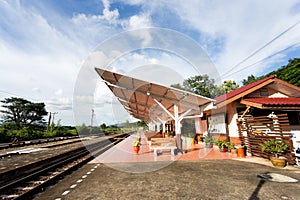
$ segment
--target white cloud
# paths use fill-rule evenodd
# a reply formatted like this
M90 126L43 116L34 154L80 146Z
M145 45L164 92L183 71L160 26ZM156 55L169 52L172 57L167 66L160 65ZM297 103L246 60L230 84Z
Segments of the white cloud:
M49 100L46 101L47 107L51 110L56 111L67 110L71 110L72 106L72 99L68 97L61 97L57 98L53 98Z
M165 4L168 8L175 11L180 18L192 29L197 29L200 33L200 41L201 45L205 46L207 51L216 63L217 67L221 74L229 70L233 66L238 63L268 42L299 20L299 13L291 14L291 10L297 1L276 1L276 4L272 1L236 1L233 3L218 1L188 1L179 1ZM290 31L241 65L241 67L255 62L300 40L300 27L299 26ZM214 43L218 38L222 38L222 46L219 52L215 52ZM250 72L256 74L260 69L252 67ZM240 75L233 77L240 80Z
M117 9L111 11L110 8L110 4L108 0L104 0L102 1L104 5L103 16L103 18L109 21L113 21L117 20L118 16L119 18L119 13Z
M41 92L39 88L35 87L36 88L32 88L32 91L38 93L40 93Z
M60 96L63 94L63 90L61 89L59 89L55 91L55 95Z
M57 110L62 117L67 110L68 112L62 122L72 123L72 114L70 114L72 105L72 97L76 81L82 62L93 49L100 43L110 39L116 34L125 31L156 26L165 28L174 27L185 33L184 31L198 41L211 57L215 63L219 72L223 73L271 40L298 20L300 15L298 11L299 7L292 7L297 1L235 1L231 3L220 1L147 1L134 0L114 3L134 5L140 6L140 10L126 17L121 16L122 12L116 8L111 9L111 1L103 0L103 8L98 14L86 12L75 12L69 18L58 10L54 10L45 2L38 4L44 9L37 9L34 4L28 5L21 1L0 1L0 84L5 92L0 95L6 98L10 93L46 102L49 109L53 112ZM145 67L154 64L169 67L185 78L194 74L194 70L181 58L166 53L156 54L149 54L133 53L125 55L120 55L122 49L130 49L129 41L118 41L109 43L105 48L116 47L107 55L101 51L94 52L85 62L90 67L83 81L97 82L100 78L95 74L94 67L106 67L109 60L116 59L110 67L114 70L127 72L137 70L141 65ZM300 41L300 25L298 25L286 33L234 70L239 70L295 43ZM103 90L103 85L96 88L95 99L84 99L88 102L93 101L99 110L99 117L105 116L111 120L117 120L110 116L106 104L111 105L111 96L110 91ZM284 52L275 56L256 65L241 73L254 74L261 73L276 61L283 60ZM146 31L131 33L141 40L141 49L155 42L152 35ZM243 79L242 75L237 73L227 78ZM171 20L173 16L164 18L165 13L176 15L176 21ZM86 119L90 119L90 109L84 113ZM87 89L90 85L82 85L82 90ZM181 42L174 40L175 44Z
M119 14L118 9L112 10L110 10L110 2L107 0L103 0L102 3L103 1L104 8L102 12L102 15L88 15L83 13L79 13L77 14L72 18L73 22L79 24L79 23L90 22L96 22L106 21L111 24L112 24L116 23L119 16Z
M270 0L266 1L212 1L207 0L201 1L196 0L186 1L181 0L175 1L150 1L144 2L133 0L127 4L140 5L150 17L157 15L164 16L162 13L169 13L171 16L177 14L174 18L179 20L170 22L160 19L154 23L168 28L169 23L176 26L183 31L193 31L192 35L200 44L209 55L215 63L218 70L221 75L229 71L234 72L239 69L252 64L269 56L283 49L300 41L300 25L289 31L237 67L233 67L257 50L262 47L289 27L296 23L299 19L300 14L299 9L299 1L276 1L276 3ZM261 62L255 67L249 68L248 73L259 75L267 66ZM225 78L233 78L238 80L246 78L237 73L232 76ZM248 71L243 71L244 74Z
M135 15L130 17L128 21L127 26L124 24L125 25L125 29L130 29L128 30L143 28L152 27L152 24L150 16L146 14L141 14L143 15Z

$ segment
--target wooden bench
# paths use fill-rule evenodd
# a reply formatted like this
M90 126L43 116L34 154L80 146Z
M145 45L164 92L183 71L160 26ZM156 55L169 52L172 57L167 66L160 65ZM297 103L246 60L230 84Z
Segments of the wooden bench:
M173 156L175 155L174 150L177 149L176 143L174 138L151 138L151 142L149 143L151 151L152 150L154 150L154 155L157 156L157 150L169 150L171 151L171 155Z

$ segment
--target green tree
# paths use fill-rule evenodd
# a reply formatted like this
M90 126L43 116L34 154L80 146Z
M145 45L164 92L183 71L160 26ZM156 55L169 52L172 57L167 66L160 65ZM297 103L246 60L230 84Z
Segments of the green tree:
M208 75L197 75L184 80L184 81L182 85L178 84L171 85L171 87L173 87L184 90L200 95L208 97L214 97L213 92L216 88L215 82L214 79L210 79Z
M272 75L276 75L278 78L288 82L299 87L300 87L300 81L299 76L300 78L300 58L295 58L289 60L287 65L281 67L267 74L256 78L256 77L252 75L248 76L248 78L243 80L242 82L244 86L245 85L248 84Z
M232 91L240 87L239 84L238 85L235 81L231 80L227 80L223 82L222 87L225 93L231 92Z
M148 127L148 126L145 121L141 121L143 120L137 122L137 124L138 127L144 127L142 128Z
M130 124L129 120L126 120L124 124L123 123L124 128L130 128L131 126L131 122Z
M231 80L225 80L222 85L218 86L215 87L211 92L211 97L214 98L221 95L225 94L234 90L240 87L235 81Z
M287 65L285 66L280 67L280 68L265 75L258 78L261 79L272 75L276 75L278 78L288 82L299 87L300 87L300 58L295 58L289 60Z
M103 132L107 127L105 123L104 123L103 122L100 126L100 128Z
M199 75L186 79L183 83L183 87L192 92L196 94L208 97L212 97L212 92L216 87L214 79L210 79L208 75Z
M45 104L43 103L34 103L22 98L10 97L12 98L5 98L5 99L1 101L3 105L1 106L6 109L1 111L3 114L3 119L4 123L7 123L11 125L13 129L19 130L23 128L24 127L28 127L31 129L37 129L44 128L45 126L45 122L43 118L48 113L45 109Z
M246 78L248 79L243 79L242 83L244 84L242 85L246 85L251 83L257 81L257 78L253 75L251 73L251 75Z
M86 135L90 133L90 130L89 129L85 124L84 122L81 126L76 126L77 132L82 135Z

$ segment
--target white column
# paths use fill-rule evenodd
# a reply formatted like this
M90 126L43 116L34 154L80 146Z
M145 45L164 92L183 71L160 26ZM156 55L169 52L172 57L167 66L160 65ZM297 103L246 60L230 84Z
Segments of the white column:
M164 120L159 117L156 118L161 122L163 127L162 132L163 133L165 133L166 130L165 129L166 120Z
M179 117L178 106L174 104L174 114L175 128L175 134L181 134L180 121Z

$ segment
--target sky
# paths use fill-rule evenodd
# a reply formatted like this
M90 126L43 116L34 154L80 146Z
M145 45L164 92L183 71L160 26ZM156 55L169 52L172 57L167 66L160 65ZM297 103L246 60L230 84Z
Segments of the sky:
M128 0L112 1L106 0L51 0L47 1L31 0L0 0L0 99L16 96L35 102L44 102L48 112L56 112L55 121L60 120L63 125L88 124L99 125L103 123L112 124L126 120L134 121L127 114L94 71L94 67L102 67L125 74L166 85L179 82L191 76L207 73L218 82L231 79L239 83L249 75L260 76L287 64L289 59L300 57L300 1L268 0L263 1L255 0L236 1L206 0L172 1L162 0L158 1Z

